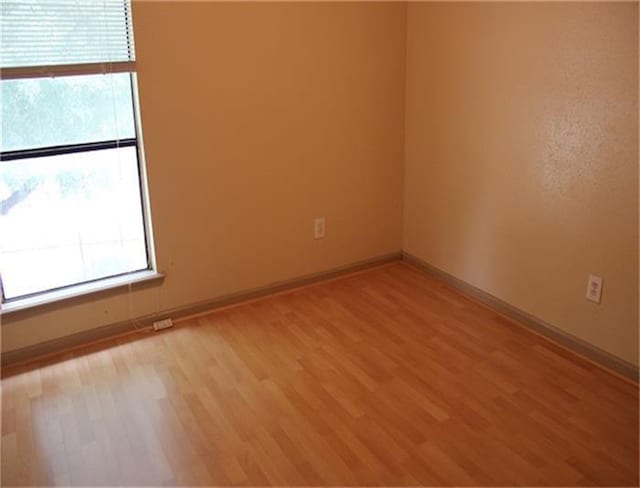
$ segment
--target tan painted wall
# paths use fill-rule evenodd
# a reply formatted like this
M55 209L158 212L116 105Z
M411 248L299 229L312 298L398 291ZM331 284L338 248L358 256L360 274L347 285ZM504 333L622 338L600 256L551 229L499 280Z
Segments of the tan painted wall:
M121 292L62 303L46 310L2 317L3 352L72 333L389 253L402 248L403 150L405 155L404 250L558 327L638 365L638 59L637 4L566 3L383 4L166 2L135 2L134 9L141 100L159 268L168 274L165 283L130 295ZM591 271L605 278L603 303L598 306L585 301L586 277ZM315 242L311 237L313 217L327 216L327 239ZM405 118L405 47L407 93Z
M113 293L106 297L77 300L34 313L4 316L2 328L3 352L87 329L343 265L401 250L405 34L405 4L289 3L263 4L206 2L134 2L134 17L142 114L159 269L168 275L163 285L132 294ZM312 221L319 215L327 218L327 238L317 241L312 239Z
M463 4L409 3L408 12L404 250L562 329L632 363L638 364L638 3L483 3ZM588 273L604 277L603 300L599 306L584 300Z

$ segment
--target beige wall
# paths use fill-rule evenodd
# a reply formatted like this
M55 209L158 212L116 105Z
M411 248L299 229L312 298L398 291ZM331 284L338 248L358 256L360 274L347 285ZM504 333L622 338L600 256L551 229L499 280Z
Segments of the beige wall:
M120 292L67 302L43 310L2 317L3 352L69 334L390 253L404 250L562 329L638 365L638 4L558 3L395 3L302 3L135 2L134 11L142 111L159 269L168 273L165 283L129 294ZM603 303L598 306L584 300L588 273L604 276ZM312 218L327 217L327 239L312 240Z
M638 364L638 3L530 3L410 4L408 8L404 250L560 328L630 362ZM586 283L589 272L605 278L601 306L585 301Z
M43 310L2 317L3 352L84 330L371 258L401 250L405 34L405 6L401 4L300 3L134 2L134 17L142 114L158 264L167 277L163 285L129 295L120 293L68 302ZM323 240L313 240L312 222L319 215L327 218L327 237Z

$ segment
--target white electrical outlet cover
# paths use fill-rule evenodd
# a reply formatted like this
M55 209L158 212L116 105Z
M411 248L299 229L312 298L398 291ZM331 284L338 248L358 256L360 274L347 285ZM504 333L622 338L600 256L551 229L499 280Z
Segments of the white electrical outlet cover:
M589 275L586 294L586 299L599 304L601 300L603 280L601 277L594 275Z
M171 318L167 318L169 319L164 319L153 323L153 329L157 331L173 327L173 323Z
M325 237L325 220L324 216L319 218L314 219L314 238L316 239L320 239Z

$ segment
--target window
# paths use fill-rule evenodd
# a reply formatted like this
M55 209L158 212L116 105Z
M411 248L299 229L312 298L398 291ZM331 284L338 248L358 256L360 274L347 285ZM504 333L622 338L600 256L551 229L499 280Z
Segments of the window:
M4 303L76 285L153 269L152 252L136 103L135 57L129 0L0 0L0 91L1 99L0 172L0 272Z

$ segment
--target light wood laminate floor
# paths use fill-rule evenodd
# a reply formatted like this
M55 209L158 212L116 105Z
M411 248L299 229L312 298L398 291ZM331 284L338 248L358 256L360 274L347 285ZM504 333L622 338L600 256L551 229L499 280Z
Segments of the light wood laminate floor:
M397 263L344 278L282 294L191 319L164 333L145 332L86 348L33 366L16 368L2 379L2 485L11 485L519 485L638 485L638 389L634 386L573 355L404 264Z

